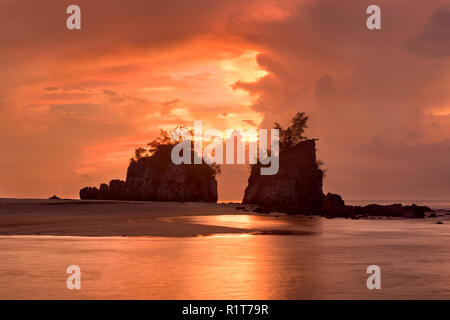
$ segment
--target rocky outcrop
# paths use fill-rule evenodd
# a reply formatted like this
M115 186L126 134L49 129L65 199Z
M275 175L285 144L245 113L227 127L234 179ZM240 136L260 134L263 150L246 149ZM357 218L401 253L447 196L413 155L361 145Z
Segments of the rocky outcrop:
M214 170L206 164L184 165L186 164L176 165L171 162L170 157L166 159L157 159L153 157L145 157L138 160L132 160L128 168L127 173L126 181L118 180L111 180L109 184L101 184L100 188L92 187L87 187L80 190L80 199L123 200L157 201L196 202L217 202L217 183Z
M268 211L276 211L290 213L310 213L321 209L324 196L322 188L323 171L319 168L316 157L316 153L315 140L311 139L300 142L290 149L281 151L279 157L280 160L278 173L274 175L260 175L260 164L252 165L247 187L244 194L243 204L253 204L258 205L261 210Z
M424 218L426 212L434 211L427 206L418 206L414 204L404 206L401 204L381 205L375 204L371 204L364 206L347 206L339 195L328 193L324 198L322 210L319 212L328 217L362 217L375 216L392 217L415 218Z
M322 189L323 172L317 165L315 140L305 140L290 148L280 152L280 162L278 174L272 175L260 175L260 165L253 165L251 171L244 197L242 204L253 204L259 206L252 211L259 213L267 213L274 211L289 213L301 213L311 215L321 215L329 217L348 217L355 218L373 216L380 216L414 218L423 218L426 212L433 211L429 208L424 206L410 205L404 206L400 204L384 205L371 204L366 206L347 206L340 195L330 193L324 195Z
M332 216L345 216L346 214L346 207L345 203L340 195L329 193L324 197L324 199L322 205L321 213Z

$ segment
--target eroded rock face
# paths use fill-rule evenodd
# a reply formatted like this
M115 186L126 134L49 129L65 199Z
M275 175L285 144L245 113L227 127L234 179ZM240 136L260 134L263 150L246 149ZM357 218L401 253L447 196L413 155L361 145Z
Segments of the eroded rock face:
M211 169L207 164L191 165L175 165L170 160L162 162L152 160L152 158L143 158L136 161L132 161L128 168L126 181L116 180L111 180L109 184L101 184L99 189L94 187L87 187L80 190L80 199L119 200L164 201L187 202L217 202L217 182Z
M97 198L99 192L98 188L94 187L86 187L80 190L80 199L97 199Z
M267 210L291 213L309 213L317 212L321 209L324 196L322 189L323 171L318 167L316 156L315 140L312 139L303 141L291 148L280 152L280 161L278 174L272 175L260 175L260 165L253 165L251 171L243 201L244 204L254 204Z
M346 207L345 203L340 195L329 193L324 197L322 205L323 214L324 212L326 215L337 216L345 216L346 214Z
M322 183L323 173L317 164L316 157L315 140L305 140L295 146L280 153L280 159L279 172L275 175L260 175L260 165L253 165L242 204L253 204L259 206L253 211L259 213L268 213L274 211L289 213L299 213L311 215L322 215L328 217L349 217L353 218L377 216L382 217L424 218L426 212L433 211L429 208L424 206L395 204L387 205L372 204L365 206L347 206L340 195L329 193L325 196L322 191Z

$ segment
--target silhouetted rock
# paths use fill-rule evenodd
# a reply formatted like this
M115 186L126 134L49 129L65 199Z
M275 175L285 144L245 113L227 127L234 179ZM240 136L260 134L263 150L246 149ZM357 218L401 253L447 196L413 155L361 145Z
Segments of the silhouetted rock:
M273 211L289 213L299 213L325 216L326 218L343 217L357 219L364 217L389 217L424 218L426 212L434 211L425 206L395 204L387 205L372 204L364 206L350 206L345 204L340 195L329 193L324 197L322 190L322 180L323 172L318 166L316 158L315 140L304 140L293 147L280 151L280 161L279 170L276 175L260 175L260 165L253 165L242 204L255 204L259 206L253 212L267 213Z
M323 172L318 166L316 158L315 140L311 139L301 142L289 149L280 151L279 159L280 159L278 174L272 175L260 175L261 164L252 165L248 183L242 204L255 204L267 211L276 211L290 213L310 213L321 208L324 196L322 190L322 184Z
M424 218L426 212L433 211L429 207L423 206L418 206L414 204L412 205L403 206L400 204L384 205L386 206L376 205L373 204L363 207L364 212L368 215L375 216L389 216L394 217L417 218Z
M346 216L346 208L345 204L340 195L329 193L328 193L323 200L322 205L322 207L324 214L334 216Z
M121 180L111 180L109 184L108 194L109 198L116 200L124 200L126 199L125 192L125 182Z
M382 205L374 204L370 204L363 207L359 206L353 206L345 205L341 198L336 195L332 195L328 194L324 200L324 204L322 213L326 215L340 217L351 217L352 219L358 217L392 217L415 218L424 218L426 212L430 212L433 210L425 206L409 205L404 206L401 204Z
M53 195L53 196L48 199L50 200L60 200L60 198L55 195Z
M445 224L441 221L437 221L436 224Z
M328 218L341 217L349 217L353 219L358 219L362 217L384 217L424 218L426 212L432 211L429 207L413 205L404 206L400 204L383 205L371 204L363 207L346 205L340 195L329 193L324 197L322 190L322 180L323 172L318 166L316 158L315 140L305 140L290 148L280 152L280 161L279 170L276 175L260 175L260 165L253 165L242 204L255 204L259 206L253 212L266 213L274 211L289 213L297 213L322 215Z
M84 200L88 199L92 200L93 199L97 199L98 197L99 192L98 188L94 187L86 187L80 190L80 199Z
M171 162L170 156L162 161L156 161L151 157L142 158L136 161L131 161L127 171L126 181L118 180L111 180L109 184L101 184L99 189L92 187L87 187L80 190L80 199L119 200L164 201L189 202L217 202L217 182L212 168L206 164L176 165Z
M106 200L112 200L110 196L109 198L109 188L108 184L104 183L102 183L99 189L97 198L99 199Z
M198 164L192 165L186 164L176 165L171 162L170 157L166 163L158 163L146 158L140 161L132 162L128 168L125 192L129 199L136 200L168 201L205 202L217 202L217 182L214 174L211 168L206 164Z

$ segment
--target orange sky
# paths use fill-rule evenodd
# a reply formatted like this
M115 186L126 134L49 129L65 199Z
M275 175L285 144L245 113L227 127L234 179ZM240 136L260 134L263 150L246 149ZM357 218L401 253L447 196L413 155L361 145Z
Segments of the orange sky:
M318 138L318 155L328 169L323 190L342 194L345 199L450 199L450 7L447 1L376 1L382 8L382 30L370 31L365 26L365 8L373 2L348 0L222 1L199 0L61 1L2 0L0 5L0 147L2 154L0 169L0 197L46 197L56 194L62 197L77 197L80 187L99 184L114 178L125 178L127 163L135 148L153 139L160 129L169 129L181 124L192 125L194 120L202 120L205 127L228 128L258 126L271 127L275 121L285 124L298 111L304 111L311 117L307 136ZM219 200L237 200L242 198L248 175L247 166L228 166L219 178ZM82 12L82 31L68 31L65 26L65 8L71 4L79 4Z

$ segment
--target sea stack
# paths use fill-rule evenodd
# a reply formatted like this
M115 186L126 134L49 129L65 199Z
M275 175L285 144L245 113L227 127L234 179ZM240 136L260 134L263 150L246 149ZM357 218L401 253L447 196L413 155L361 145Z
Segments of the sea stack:
M127 200L150 201L198 202L217 202L218 196L217 189L216 172L214 168L206 164L190 165L183 164L179 165L173 164L170 159L170 152L161 152L153 155L131 160L127 172L126 181L118 180L111 180L109 184L101 184L100 188L92 187L86 187L80 190L80 199L85 200Z
M242 204L254 204L266 210L290 213L305 213L310 214L321 209L324 196L322 189L323 181L323 172L319 167L316 157L316 145L314 139L307 139L290 148L281 151L279 156L280 162L278 174L272 175L260 175L260 164L252 166L247 188L246 188Z

